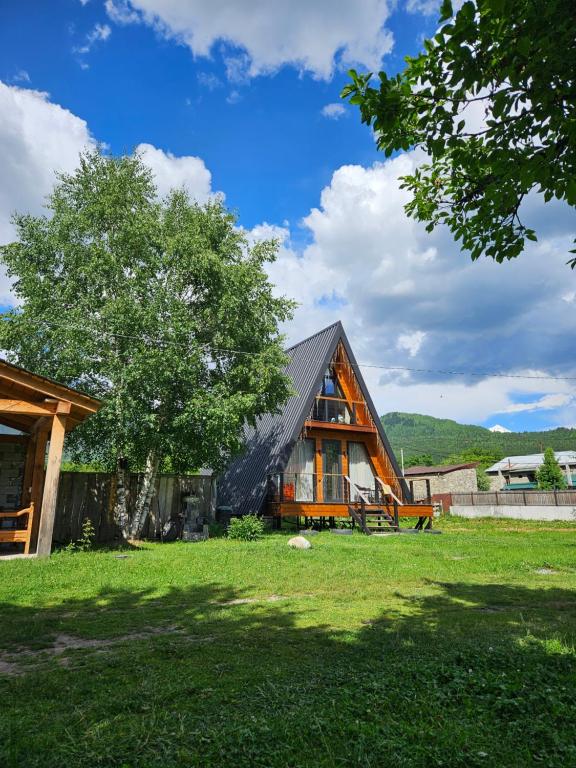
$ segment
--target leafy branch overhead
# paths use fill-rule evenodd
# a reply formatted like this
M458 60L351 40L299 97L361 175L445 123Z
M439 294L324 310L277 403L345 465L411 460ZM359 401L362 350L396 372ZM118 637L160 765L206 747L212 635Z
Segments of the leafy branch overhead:
M531 193L541 193L547 203L554 198L576 207L576 3L572 0L468 0L455 15L449 0L443 0L438 34L424 42L424 51L414 58L408 57L406 69L393 77L381 71L375 84L372 75L350 71L351 81L341 93L360 109L362 121L374 129L379 149L388 157L397 151L420 147L428 157L412 175L404 176L402 186L413 194L405 210L432 231L438 224L445 224L474 260L484 254L499 262L519 256L528 240L536 240L536 232L522 221L522 204ZM568 262L575 268L576 257Z

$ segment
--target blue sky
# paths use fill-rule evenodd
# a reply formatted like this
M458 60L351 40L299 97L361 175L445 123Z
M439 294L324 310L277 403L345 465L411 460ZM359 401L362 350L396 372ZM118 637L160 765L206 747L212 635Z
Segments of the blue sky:
M273 3L262 0L84 0L16 3L5 0L0 5L0 160L5 171L0 183L0 242L11 239L10 214L16 208L38 213L57 169L72 170L82 147L99 142L116 154L139 148L156 173L160 191L184 184L200 201L220 191L251 237L277 236L283 244L270 276L280 289L301 302L293 322L284 329L292 342L341 317L362 362L418 368L506 372L529 376L575 376L573 318L576 301L575 275L565 266L567 245L574 228L573 214L560 206L546 206L536 198L527 201L526 216L541 225L542 238L516 264L470 263L444 231L428 235L405 215L397 175L411 171L421 159L413 152L385 163L357 113L338 99L348 68L399 70L405 55L418 53L423 37L433 33L438 3L427 0L297 0ZM515 430L576 424L573 381L464 377L365 369L380 411L407 410L488 425L499 423ZM12 302L9 283L4 278L1 298L4 304Z

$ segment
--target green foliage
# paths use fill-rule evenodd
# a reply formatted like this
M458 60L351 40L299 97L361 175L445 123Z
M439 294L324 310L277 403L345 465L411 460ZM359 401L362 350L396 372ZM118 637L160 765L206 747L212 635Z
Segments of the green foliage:
M405 467L424 466L432 466L434 463L434 459L430 453L423 454L419 454L411 455L404 461Z
M543 490L559 490L567 488L567 480L555 456L553 448L547 447L544 452L544 459L543 463L536 473L536 477L539 488Z
M61 471L66 472L89 473L106 471L106 469L103 465L97 462L89 463L74 461L63 461L61 465Z
M476 469L478 491L490 491L490 478L483 467L479 466Z
M264 523L261 518L254 515L247 515L237 518L232 518L229 523L227 535L230 539L246 541L255 541L261 538L264 533Z
M483 253L499 262L519 256L528 240L536 240L536 233L522 223L519 214L521 203L533 190L543 195L545 202L554 198L576 206L576 100L574 91L576 4L571 0L467 0L454 15L450 1L444 0L441 12L441 25L433 39L424 41L424 50L414 58L408 56L405 70L392 77L381 71L374 85L370 75L350 71L351 81L341 94L360 108L362 121L374 129L378 146L387 157L397 151L420 146L430 159L411 175L403 178L403 187L413 193L406 212L426 224L429 232L442 223L448 226L456 238L475 260Z
M477 461L482 466L487 467L508 455L522 455L543 452L543 444L549 444L556 450L576 450L576 429L560 428L543 432L497 433L476 425L464 425L448 419L438 419L427 415L392 412L382 416L381 419L396 455L399 455L400 447L404 450L406 466L411 457L427 453L431 454L435 463L456 463Z
M241 448L243 423L275 409L290 395L289 381L282 372L285 361L278 324L290 317L294 303L274 296L265 269L275 259L277 244L269 240L251 246L219 199L200 205L190 200L184 190L173 191L160 202L150 172L138 156L113 158L94 151L83 155L76 173L61 175L47 203L48 216L15 215L18 241L0 248L19 304L4 315L0 324L0 344L11 360L104 400L102 410L71 434L71 457L113 468L119 456L128 458L132 469L142 468L152 454L160 465L168 460L174 472L201 466L221 467Z
M73 542L71 542L65 547L65 551L70 552L88 552L94 548L96 537L96 533L94 525L90 518L86 517L83 522L79 539Z

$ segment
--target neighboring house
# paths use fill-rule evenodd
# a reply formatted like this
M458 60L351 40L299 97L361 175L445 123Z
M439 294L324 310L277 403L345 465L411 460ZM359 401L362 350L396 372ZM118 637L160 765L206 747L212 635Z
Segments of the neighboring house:
M411 504L411 497L349 344L341 323L337 322L287 350L290 361L286 369L295 393L278 414L268 414L259 419L256 428L246 428L246 451L233 462L218 483L218 505L233 514L267 514L279 520L283 517L314 518L349 517L351 507L362 503L377 507L398 506L400 516L432 517L432 506Z
M476 463L461 463L461 464L430 466L413 466L405 469L404 476L408 484L414 500L418 500L456 492L476 492L478 488L477 484Z
M537 488L536 472L544 461L544 453L527 455L506 457L493 465L486 470L491 482L491 490L495 491L506 490L521 490ZM564 473L569 487L576 487L576 451L556 451L555 456Z

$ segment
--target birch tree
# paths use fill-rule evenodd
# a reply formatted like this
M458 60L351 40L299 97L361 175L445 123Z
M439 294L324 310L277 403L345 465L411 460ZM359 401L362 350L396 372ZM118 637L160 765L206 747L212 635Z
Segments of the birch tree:
M277 243L267 240L251 246L219 199L199 205L180 189L159 201L151 172L137 155L117 158L90 151L82 156L76 173L59 175L43 216L15 214L16 241L0 249L0 255L14 284L17 305L1 317L0 343L12 361L103 399L101 411L71 434L70 450L117 471L115 518L125 537L142 535L158 470L168 461L174 472L208 466L218 471L241 446L242 424L278 407L289 396L289 382L282 372L285 361L278 324L292 316L293 302L275 296L264 267L275 258ZM125 475L127 468L143 472L134 518L129 528L126 508Z

